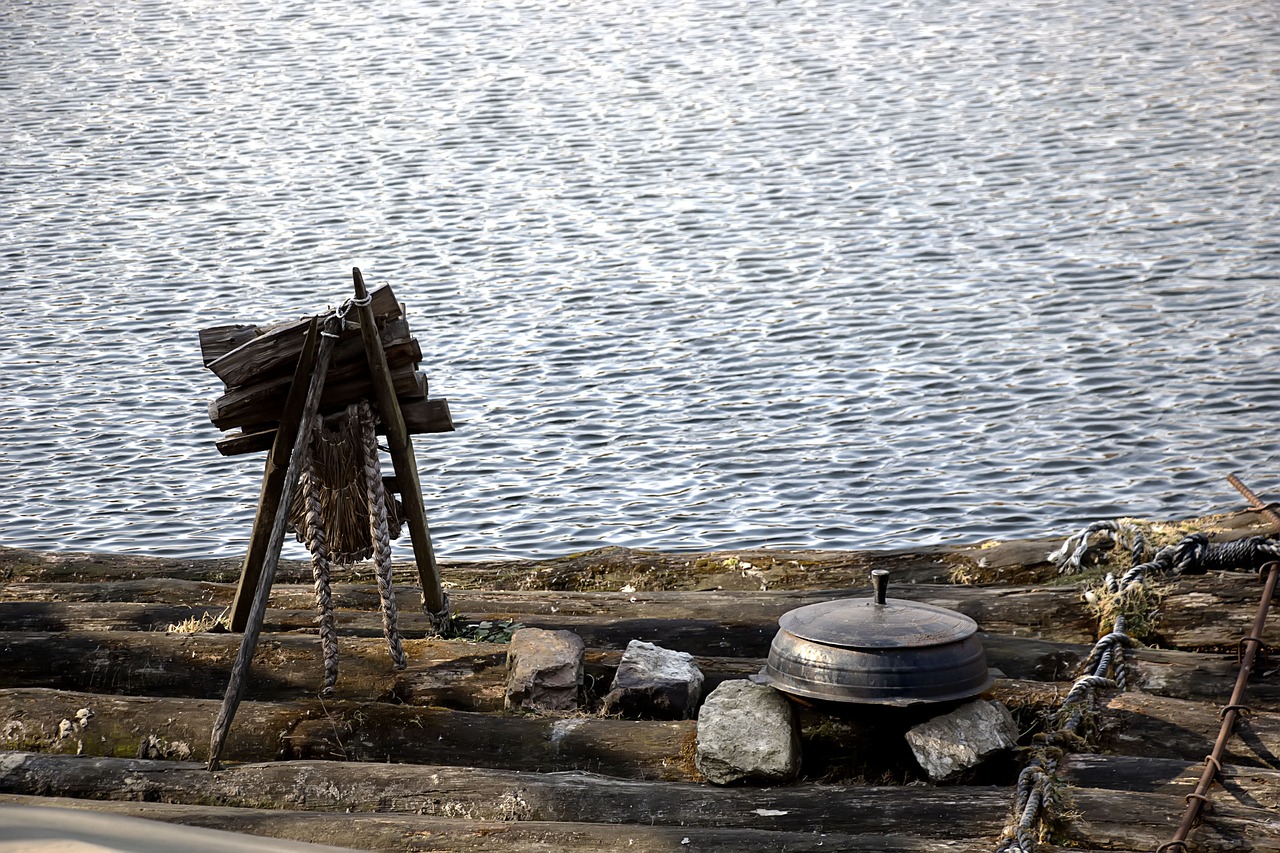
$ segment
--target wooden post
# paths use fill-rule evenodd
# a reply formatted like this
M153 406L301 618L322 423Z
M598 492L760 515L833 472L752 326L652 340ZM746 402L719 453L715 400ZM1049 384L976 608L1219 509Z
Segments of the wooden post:
M303 408L315 362L319 329L318 318L312 317L281 420L278 426L266 463L258 506L246 555L230 615L230 630L238 633L244 631L268 548L271 533L278 513L287 516L291 494L284 491L283 486L301 421Z
M314 351L313 365L306 393L302 403L288 464L281 485L281 493L286 509L275 512L266 545L263 563L239 650L211 737L209 770L217 769L222 749L241 697L263 622L270 591L283 542L288 515L287 502L298 482L307 453L312 423L318 411L330 358L344 321L336 313L325 320L324 327L317 337L309 337L309 346L302 356Z
M372 309L368 302L368 294L359 268L352 268L356 301L359 307L361 330L378 408L385 430L418 568L425 612L437 623L448 615L448 605L441 584L423 504L420 482L412 445L397 398Z

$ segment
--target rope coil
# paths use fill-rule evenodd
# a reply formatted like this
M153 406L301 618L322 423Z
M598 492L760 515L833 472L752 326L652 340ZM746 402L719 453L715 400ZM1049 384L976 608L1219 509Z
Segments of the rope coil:
M1003 832L996 853L1034 853L1036 829L1053 813L1060 785L1054 773L1063 746L1084 741L1079 729L1095 711L1100 690L1128 688L1128 664L1124 651L1137 642L1127 633L1125 615L1117 614L1109 631L1098 639L1081 669L1086 673L1077 678L1053 717L1058 728L1035 736L1028 764L1019 777L1012 820ZM1118 577L1109 572L1103 581L1107 592L1120 598L1135 594L1148 576L1193 575L1213 571L1250 570L1258 573L1266 563L1280 556L1280 542L1259 536L1223 543L1212 543L1204 533L1190 534L1175 544L1164 547L1146 561L1143 535L1135 526L1123 522L1103 521L1091 524L1068 539L1049 556L1063 574L1080 573L1091 555L1104 544L1113 548L1128 542L1134 565ZM1159 851L1187 850L1186 842L1174 841L1161 846ZM1261 638L1250 636L1241 641L1241 649L1250 639L1261 646ZM1248 711L1243 705L1229 705L1226 710ZM1220 774L1222 766L1214 760L1215 770Z

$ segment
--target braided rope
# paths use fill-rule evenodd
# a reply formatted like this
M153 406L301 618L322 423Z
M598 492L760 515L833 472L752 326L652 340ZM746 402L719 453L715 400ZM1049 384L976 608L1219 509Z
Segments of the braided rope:
M381 467L379 458L374 414L367 400L358 404L364 451L364 467L370 517L370 525L377 580L382 603L382 623L390 655L396 669L404 669L408 664L397 629L398 616L392 583L392 569L390 535Z
M327 697L333 695L339 668L339 652L330 586L331 563L322 506L322 487L315 470L314 454L308 454L302 477L306 516L306 545L310 554L318 614L317 618L324 659L324 684L321 695ZM312 435L320 431L321 426L318 417Z
M997 853L1033 853L1037 846L1033 830L1052 810L1059 793L1053 771L1062 748L1084 742L1079 729L1096 708L1098 692L1107 689L1128 689L1128 664L1124 651L1135 642L1127 633L1125 615L1116 615L1111 630L1097 641L1082 667L1085 674L1076 679L1055 715L1056 730L1037 735L1030 760L1018 780L1013 819L1005 828ZM1138 528L1122 522L1097 521L1069 538L1049 557L1063 574L1080 572L1091 551L1104 543L1115 547L1123 535L1131 538L1133 565L1119 577L1109 572L1103 582L1107 593L1122 597L1134 592L1151 575L1161 576L1205 573L1209 571L1248 570L1258 572L1265 563L1280 557L1280 542L1260 536L1223 543L1211 543L1207 535L1198 532L1160 550L1149 560L1144 561L1145 546Z

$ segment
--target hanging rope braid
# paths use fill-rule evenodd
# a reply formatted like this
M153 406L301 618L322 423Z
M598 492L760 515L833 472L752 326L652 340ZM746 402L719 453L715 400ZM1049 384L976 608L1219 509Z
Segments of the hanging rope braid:
M317 618L324 659L324 683L321 695L327 697L334 693L339 665L339 652L330 586L331 564L322 507L322 488L309 457L302 475L303 489L306 507L306 545L310 553L318 614ZM318 422L312 431L318 431L321 427Z
M996 853L1034 853L1039 828L1054 811L1062 783L1056 775L1058 763L1067 751L1083 746L1087 737L1080 731L1096 712L1099 691L1128 688L1128 665L1124 651L1135 643L1127 633L1125 616L1116 614L1111 629L1096 642L1082 668L1085 674L1076 679L1054 717L1055 729L1036 735L1029 750L1031 757L1018 780L1013 817L1005 829ZM1259 536L1223 543L1212 543L1204 533L1191 534L1175 544L1160 549L1153 558L1144 562L1145 547L1138 528L1121 522L1102 521L1089 525L1049 556L1063 574L1081 571L1088 553L1099 545L1090 539L1098 534L1113 547L1125 540L1130 541L1134 565L1118 577L1108 572L1103 583L1108 593L1118 597L1133 594L1149 576L1191 575L1214 571L1259 571L1264 564L1280 557L1280 542Z
M377 580L382 603L383 627L390 655L396 669L404 669L408 664L397 629L398 616L392 583L392 569L390 537L381 467L378 454L375 420L372 408L366 400L359 403L359 419L362 429L365 480L368 497L370 528Z

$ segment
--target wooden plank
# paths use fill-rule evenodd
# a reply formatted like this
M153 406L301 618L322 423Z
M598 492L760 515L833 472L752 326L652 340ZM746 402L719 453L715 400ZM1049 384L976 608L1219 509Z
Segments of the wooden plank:
M229 386L239 386L255 376L290 375L303 346L303 340L310 317L299 320L272 325L265 332L205 364ZM376 318L386 324L403 316L403 307L396 299L388 284L374 290L371 295L373 302L371 307ZM359 334L354 331L350 337L358 338ZM402 328L407 332L407 324Z
M412 444L396 396L399 392L389 368L388 356L372 325L372 308L366 304L359 308L368 369L376 396L377 408L386 431L389 452L399 484L404 518L409 530L418 570L424 610L434 618L442 619L448 615L448 604L443 592L422 498L418 472ZM364 301L368 297L360 269L353 268L353 279L356 301Z
M249 324L228 324L200 330L199 335L203 363L206 368L216 360L260 335L262 331L258 326Z
M291 381L289 377L278 377L227 392L208 403L210 423L223 430L279 419ZM339 410L357 399L372 397L373 389L363 365L356 362L335 365L326 380L326 388L321 400L320 411L325 414ZM417 341L397 343L390 351L393 386L396 392L411 396L421 395L424 380L415 370L422 356Z
M320 339L320 326L317 318L312 318L308 325L305 348L297 363L294 379L281 412L283 427L275 435L266 463L254 520L230 616L230 624L235 631L243 632L263 567L268 558L271 536L278 516L287 517L292 493L284 491L298 431L303 419L309 378L314 367Z
M1060 764L1066 782L1076 787L1124 791L1145 792L1184 796L1194 790L1204 767L1204 761L1129 755L1073 754ZM1218 783L1210 791L1210 797L1244 805L1280 811L1280 768L1224 764Z
M423 399L401 398L401 405L407 431L412 434L441 433L455 431L448 403L445 398ZM256 431L246 429L218 440L215 445L223 456L234 456L268 449L276 431L273 425ZM378 424L378 434L386 434L385 425Z

